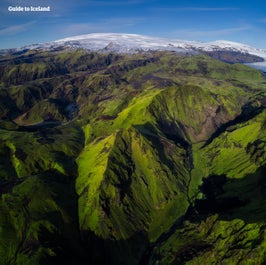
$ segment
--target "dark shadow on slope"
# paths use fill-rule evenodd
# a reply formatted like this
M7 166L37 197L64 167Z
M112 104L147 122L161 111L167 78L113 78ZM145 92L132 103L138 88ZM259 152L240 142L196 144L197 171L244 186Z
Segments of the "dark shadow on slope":
M190 147L190 143L183 138L180 134L176 124L166 125L160 124L160 129L163 133L163 135L158 135L157 131L154 126L150 123L149 122L142 125L134 125L134 129L135 127L141 134L145 135L145 137L149 139L153 142L156 148L159 143L160 145L160 140L164 139L172 142L177 146L181 147L184 149L186 149Z
M180 145L185 149L189 147L190 145L189 140L189 136L186 131L187 131L183 124L179 122L174 120L170 121L166 118L164 113L161 113L160 117L156 118L157 124L156 123L156 128L157 129L153 128L153 131L157 131L156 130L156 129L161 132L165 135L165 137L179 145ZM149 110L155 118L157 116L156 115L153 110ZM145 127L152 127L152 125L148 123L143 126Z
M237 196L230 196L223 198L218 198L225 193L224 187L223 189L224 184L228 181L225 175L212 175L203 180L203 184L200 188L206 198L202 200L195 200L195 208L198 213L202 214L206 214L221 213L241 207L245 206L248 202L248 200L239 199Z
M0 139L0 145L2 145L0 149L0 194L5 193L7 193L10 187L12 190L13 185L18 179L17 173L13 164L10 158L12 155L12 151L7 145L6 147L4 142L3 144Z
M183 149L184 151L184 155L182 158L185 162L186 160L187 166L190 162L190 147L189 143L177 134L174 133L174 130L171 134L169 133L165 133L165 136L161 136L157 134L156 130L151 123L147 123L143 125L135 125L134 128L135 128L152 143L153 147L158 150L158 154L160 161L164 163L165 164L177 174L176 170L176 166L171 159L170 160L167 156L171 157L177 150L177 148Z
M68 265L81 264L85 264L85 251L82 245L80 240L73 239L72 244L75 244L75 248L73 248L68 240L66 240L65 235L57 231L48 231L45 227L41 227L39 234L39 239L43 248L51 249L55 254L50 256L46 255L40 261L39 265L48 265L46 264L52 265L63 264Z
M212 245L202 240L194 240L189 244L184 246L176 253L175 254L175 264L181 265L185 265L187 261L189 261L196 257L201 255L202 254L206 251L210 250L214 247Z
M51 249L54 253L54 255L42 257L40 261L40 265L45 265L65 264L69 265L76 264L81 264L82 259L84 252L81 242L79 230L78 215L77 216L78 208L78 197L75 191L75 186L74 177L68 177L54 170L49 170L39 175L38 177L43 185L48 186L52 194L52 200L57 204L59 208L66 213L67 217L65 219L60 211L53 211L44 209L43 215L43 219L53 224L54 228L48 230L44 225L41 225L38 231L38 242L32 245L31 241L27 239L27 246L24 248L29 250L28 256L30 257L32 253L40 247L43 247L47 249ZM42 200L41 196L39 200ZM23 248L21 252L24 252Z
M144 232L140 232L135 234L131 237L127 239L123 240L105 239L101 238L90 231L81 231L82 243L83 247L85 251L85 255L84 255L81 263L73 263L70 265L81 264L109 265L111 264L120 265L136 265L140 264L139 261L149 244L147 236Z
M251 223L264 222L266 215L265 196L266 198L266 166L262 166L254 174L249 174L243 178L239 179L232 179L228 178L224 175L213 175L203 180L203 184L200 188L205 198L197 201L196 199L194 209L198 216L204 217L215 213L219 214L219 219L224 220L242 219L247 223Z

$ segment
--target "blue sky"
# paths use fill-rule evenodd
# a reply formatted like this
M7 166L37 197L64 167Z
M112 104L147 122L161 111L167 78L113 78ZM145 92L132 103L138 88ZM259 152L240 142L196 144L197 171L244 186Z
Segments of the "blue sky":
M266 49L266 6L263 0L244 1L246 0L231 0L217 1L203 0L165 1L147 0L110 1L62 0L1 0L0 7L0 48L9 48L22 46L27 44L44 42L82 34L101 32L130 33L177 39L204 41L225 40L235 41L245 43L260 48ZM8 11L8 6L50 6L51 12L12 12Z

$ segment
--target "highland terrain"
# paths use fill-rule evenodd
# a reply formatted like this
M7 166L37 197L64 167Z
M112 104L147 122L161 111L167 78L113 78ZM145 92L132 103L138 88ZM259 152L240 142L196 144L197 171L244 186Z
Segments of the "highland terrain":
M18 265L47 264L205 264L266 264L266 258L266 108L266 78L263 72L235 62L258 61L258 57L245 54L220 52L188 53L173 51L149 51L133 53L119 53L108 50L104 52L90 51L81 48L57 47L53 50L30 49L2 53L0 60L0 264Z

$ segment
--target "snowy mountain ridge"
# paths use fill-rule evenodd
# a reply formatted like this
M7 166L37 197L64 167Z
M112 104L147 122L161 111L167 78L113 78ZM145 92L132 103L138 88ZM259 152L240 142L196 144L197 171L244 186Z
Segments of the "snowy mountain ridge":
M161 38L135 34L113 33L90 33L92 34L79 35L45 43L28 45L15 50L15 51L30 50L36 49L39 50L53 50L62 47L66 47L72 49L82 48L91 51L125 53L131 53L151 51L175 51L179 52L192 53L226 51L254 55L262 58L262 62L251 63L255 66L261 66L266 67L266 50L256 48L240 43L230 41L220 40L209 42L188 41L184 40Z
M172 39L153 37L135 34L111 33L90 33L92 34L79 35L41 44L36 44L23 47L23 48L36 49L64 46L66 45L74 48L78 47L96 51L106 49L112 49L123 52L129 51L150 50L200 50L204 51L227 50L236 51L256 55L266 59L266 50L259 49L240 43L222 40L206 43L207 42L188 41L184 40Z

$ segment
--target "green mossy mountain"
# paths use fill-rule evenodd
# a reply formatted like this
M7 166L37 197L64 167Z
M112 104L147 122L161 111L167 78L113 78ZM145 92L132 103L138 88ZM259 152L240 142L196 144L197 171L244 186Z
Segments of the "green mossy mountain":
M189 55L170 52L154 52L134 54L91 53L80 49L75 51L46 52L34 51L0 57L0 264L18 265L27 264L130 264L265 264L266 260L266 170L266 79L262 72L240 64L231 65L211 58L206 55Z

